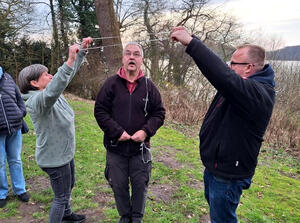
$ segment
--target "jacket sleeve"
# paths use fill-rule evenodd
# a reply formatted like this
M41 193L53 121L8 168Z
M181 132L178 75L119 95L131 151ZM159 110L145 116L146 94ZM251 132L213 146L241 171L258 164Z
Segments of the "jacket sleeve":
M261 106L264 102L264 98L266 95L266 91L261 83L251 79L244 79L242 78L232 70L216 55L209 49L199 40L194 37L187 47L186 51L193 59L202 73L217 90L239 111L244 114L249 116L258 112L256 110L265 106Z
M147 136L148 137L152 137L161 126L163 125L165 117L165 109L162 102L161 96L158 90L154 84L150 81L148 81L148 82L151 87L150 95L149 100L149 110L148 115L149 117L146 124L144 125L142 129L146 132Z
M21 94L17 85L15 89L16 93L16 98L17 104L20 109L23 113L23 117L27 116L26 115L26 108L23 100L21 96Z
M103 85L98 94L95 103L94 112L94 116L99 126L109 138L114 140L118 140L124 131L124 129L113 119L111 115L112 113L112 103L114 95L113 91L113 87L108 79Z
M73 66L72 68L70 67L65 63L60 67L59 67L57 72L44 90L40 91L39 93L34 96L35 98L33 101L33 105L31 106L34 106L36 111L40 113L43 113L47 111L52 107L63 92L78 70L81 64L84 57L85 53L81 51L77 56Z

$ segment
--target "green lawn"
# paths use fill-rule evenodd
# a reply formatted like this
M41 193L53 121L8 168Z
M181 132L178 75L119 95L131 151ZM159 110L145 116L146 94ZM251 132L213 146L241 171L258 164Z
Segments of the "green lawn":
M165 126L161 128L152 140L152 151L154 160L144 220L145 223L180 223L189 222L198 223L201 217L208 214L208 206L203 195L203 167L200 160L198 147L199 143L198 139L188 137L169 127ZM300 223L300 167L299 160L294 159L281 151L265 146L261 152L257 169L250 189L244 192L237 212L240 222L280 222L284 223L291 222ZM86 222L116 222L119 218L116 210L112 192L104 178L105 156L105 150L102 144L103 136L93 116L93 104L75 100L70 102L76 114L76 135L77 145L75 158L77 182L72 195L72 204L74 212L86 213L88 218ZM23 166L28 189L32 199L27 205L18 201L14 195L10 192L7 205L0 212L0 222L47 222L50 207L53 195L46 175L36 164L34 159L35 137L29 115L26 119L30 128L30 133L23 136Z

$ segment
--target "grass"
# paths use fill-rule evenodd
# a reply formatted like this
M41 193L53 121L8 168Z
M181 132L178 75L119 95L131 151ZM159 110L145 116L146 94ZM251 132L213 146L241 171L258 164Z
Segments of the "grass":
M203 194L203 167L200 160L198 147L199 143L198 139L186 136L177 131L173 127L163 126L152 140L152 151L154 160L151 179L146 207L144 222L167 223L171 222L176 223L198 223L201 217L208 214L209 210ZM300 170L299 160L292 158L279 149L263 147L261 152L257 169L251 187L243 193L237 213L241 223L278 222L300 222L300 180L299 176ZM70 103L76 114L76 141L77 145L75 158L76 172L76 184L72 196L72 207L75 212L86 213L89 218L89 222L116 222L119 218L116 210L112 192L104 178L105 158L105 149L102 144L103 134L99 128L93 116L93 104L71 99ZM35 136L30 118L25 117L31 131L23 137L23 151L22 155L24 172L31 199L29 204L21 204L10 191L7 205L0 212L0 222L29 222L29 218L33 222L47 222L53 194L49 187L47 175L36 165L34 157L35 143Z

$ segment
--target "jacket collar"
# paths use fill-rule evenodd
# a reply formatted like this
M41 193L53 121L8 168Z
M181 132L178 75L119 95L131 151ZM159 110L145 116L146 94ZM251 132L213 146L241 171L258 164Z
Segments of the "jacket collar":
M272 86L273 87L275 87L274 74L274 72L272 68L269 64L266 64L263 69L263 70L252 75L247 78L253 79L261 83L268 84Z
M123 67L121 67L118 71L117 73L120 77L124 79L128 82L129 82L133 83L130 81L129 81L128 77L126 75L125 71ZM134 81L133 82L135 82L139 79L144 76L144 72L141 70L140 70L138 75Z

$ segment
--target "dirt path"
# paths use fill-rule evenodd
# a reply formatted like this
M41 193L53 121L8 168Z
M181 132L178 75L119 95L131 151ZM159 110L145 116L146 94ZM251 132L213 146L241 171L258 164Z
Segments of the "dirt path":
M1 219L1 223L42 223L46 222L46 218L41 216L47 216L48 212L45 208L44 204L40 203L35 203L31 201L27 203L20 203L20 204L17 210L18 213L14 216L6 219ZM105 218L103 210L107 208L107 204L114 202L114 199L112 193L106 193L102 192L100 193L96 193L94 197L94 201L98 204L98 207L94 209L86 209L79 212L80 213L84 213L87 217L86 223L109 222L109 219ZM175 185L161 184L157 184L156 182L152 182L149 186L148 195L148 199L157 202L162 202L167 204L172 201L173 194L179 187ZM154 162L158 162L170 168L174 169L178 169L182 168L184 164L177 161L175 157L176 149L172 148L166 148L168 149L161 150L157 152L154 158ZM50 188L49 179L44 176L37 176L39 177L31 178L26 180L28 187L28 193L39 192L47 190ZM199 190L203 188L203 183L195 180L187 183L191 186ZM206 215L199 218L199 223L210 223L209 216ZM15 196L11 195L8 198L8 202L12 199L17 199ZM106 187L110 187L107 185L99 185L99 187Z

